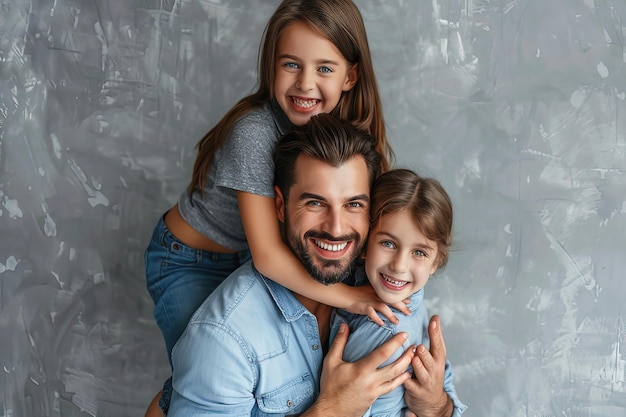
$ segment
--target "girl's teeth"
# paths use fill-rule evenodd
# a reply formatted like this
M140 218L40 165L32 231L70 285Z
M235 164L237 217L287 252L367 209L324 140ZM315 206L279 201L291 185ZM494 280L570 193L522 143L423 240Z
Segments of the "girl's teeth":
M301 107L306 108L310 108L314 106L317 102L317 100L305 100L299 99L294 97L293 99L294 103Z
M401 286L406 284L406 281L401 281L393 280L389 278L385 275L383 275L384 280L392 285L397 286Z

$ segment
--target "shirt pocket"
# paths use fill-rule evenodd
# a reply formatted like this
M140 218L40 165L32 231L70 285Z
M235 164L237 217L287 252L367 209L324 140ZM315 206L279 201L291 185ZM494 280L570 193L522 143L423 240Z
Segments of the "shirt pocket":
M307 374L295 379L294 379L269 392L257 394L257 404L260 412L259 416L290 415L296 415L303 412L311 406L315 399L315 388L313 379Z

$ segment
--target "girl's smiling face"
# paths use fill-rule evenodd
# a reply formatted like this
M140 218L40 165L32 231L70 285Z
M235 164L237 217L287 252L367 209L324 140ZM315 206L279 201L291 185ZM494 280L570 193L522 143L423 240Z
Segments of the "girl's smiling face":
M357 82L357 69L355 65L351 67L333 43L313 30L303 22L295 22L288 25L283 31L279 39L276 51L276 59L274 87L274 94L279 105L293 124L299 126L304 124L314 115L321 113L330 113L337 105L343 91L349 91Z
M430 275L436 271L438 263L438 254L437 243L425 237L408 210L404 210L383 215L375 228L370 231L365 258L365 269L370 283L384 303L395 303L403 300L424 287Z

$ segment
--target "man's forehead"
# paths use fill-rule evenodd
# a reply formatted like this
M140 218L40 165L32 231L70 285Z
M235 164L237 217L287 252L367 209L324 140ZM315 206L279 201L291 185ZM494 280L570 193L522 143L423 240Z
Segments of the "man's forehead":
M297 188L299 193L309 193L324 194L324 190L343 190L348 193L364 194L369 195L370 190L368 169L364 159L361 155L357 155L338 166L331 165L324 161L303 154L298 157L295 166L295 180L291 188Z

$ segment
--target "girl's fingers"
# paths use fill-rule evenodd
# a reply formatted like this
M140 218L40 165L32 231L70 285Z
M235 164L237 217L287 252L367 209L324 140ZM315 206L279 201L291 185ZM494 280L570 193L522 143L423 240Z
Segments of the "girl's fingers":
M372 307L370 312L368 313L368 317L373 321L380 326L384 324L381 318L378 316L377 311L384 315L385 317L393 323L396 324L399 322L398 319L388 305L384 303L380 303L375 306L377 307Z
M402 312L402 313L406 315L410 315L411 314L411 310L410 310L407 305L408 303L409 305L410 301L409 299L406 299L401 302L399 302L391 304L391 306Z

